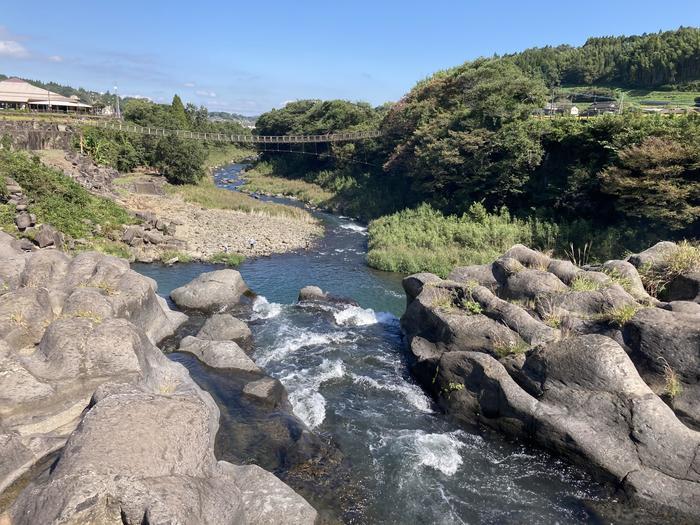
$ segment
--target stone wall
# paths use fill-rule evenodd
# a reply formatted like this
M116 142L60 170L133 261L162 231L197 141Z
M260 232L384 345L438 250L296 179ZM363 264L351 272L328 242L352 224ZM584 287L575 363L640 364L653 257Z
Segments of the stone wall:
M66 149L70 148L74 133L76 132L76 127L65 124L33 121L8 121L0 120L0 137L9 136L12 140L12 146L16 149L30 150L53 149Z

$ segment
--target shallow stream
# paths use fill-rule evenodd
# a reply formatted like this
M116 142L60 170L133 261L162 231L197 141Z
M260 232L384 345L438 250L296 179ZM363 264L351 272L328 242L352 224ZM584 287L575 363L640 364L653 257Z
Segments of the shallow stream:
M583 472L527 445L509 443L497 436L463 429L444 416L411 378L405 359L405 349L398 321L406 303L398 275L375 271L365 266L366 229L352 220L320 212L313 212L325 224L326 234L312 250L247 260L239 269L250 288L261 296L255 301L250 325L255 337L255 358L257 363L286 386L295 415L314 431L332 439L346 456L353 481L362 487L367 500L360 523L595 523L600 521L590 504L606 499L606 493ZM215 266L195 263L171 266L135 264L134 269L157 280L160 294L167 296L171 290ZM362 307L299 308L295 303L299 289L312 283L334 294L355 299ZM234 165L220 170L216 177L221 186L236 187L240 165ZM241 407L218 396L223 418ZM218 384L214 373L202 381L199 369L200 383ZM331 507L338 504L331 499L326 503Z

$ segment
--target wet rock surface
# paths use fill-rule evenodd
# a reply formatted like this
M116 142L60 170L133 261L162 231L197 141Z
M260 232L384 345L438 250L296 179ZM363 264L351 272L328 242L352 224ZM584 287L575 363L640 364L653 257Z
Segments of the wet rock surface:
M695 302L662 303L647 294L636 268L661 263L676 249L674 243L662 243L625 261L609 261L598 268L582 269L517 244L491 265L457 268L446 281L425 273L407 277L403 282L409 304L401 322L410 343L414 375L445 410L467 425L481 424L509 435L531 440L584 466L621 489L628 498L651 512L666 513L688 520L700 518L700 437L699 429L700 313Z
M186 316L170 310L155 292L155 282L130 270L127 261L96 253L85 253L72 258L56 250L22 251L11 236L0 236L0 398L0 493L8 489L17 496L8 508L0 509L0 522L16 524L53 523L314 523L316 510L274 475L256 467L239 467L217 459L215 452L220 413L215 401L193 381L186 368L165 356L154 344L175 332ZM57 458L51 467L16 485L31 469L56 452ZM261 380L259 369L252 364L249 380ZM239 348L241 357L252 362ZM203 342L236 345L230 342Z

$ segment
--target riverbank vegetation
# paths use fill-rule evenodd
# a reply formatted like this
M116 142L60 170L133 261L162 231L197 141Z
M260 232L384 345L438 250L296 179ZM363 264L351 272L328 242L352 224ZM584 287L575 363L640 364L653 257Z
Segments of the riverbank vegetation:
M169 195L180 195L185 202L193 203L205 208L232 210L269 216L288 217L314 223L313 217L304 209L278 204L261 201L243 193L230 191L216 186L212 178L206 176L196 184L168 185L164 188Z
M553 87L566 82L595 87L596 83L614 84L631 89L691 90L700 80L700 29L683 28L675 31L637 37L590 39L584 46L532 49L519 54L474 60L422 80L396 104L373 108L365 104L342 101L298 101L260 116L256 125L259 134L325 133L377 129L383 133L380 139L319 146L309 155L309 145L297 147L305 151L263 152L261 160L270 175L315 185L334 195L324 205L368 221L387 215L370 228L370 264L383 269L440 270L457 261L464 264L481 260L468 242L449 228L467 228L472 203L479 203L494 217L501 217L507 208L509 220L548 225L547 243L539 246L562 254L571 246L590 246L593 259L606 259L643 248L657 240L700 237L700 115L693 111L682 115L649 115L632 111L586 119L571 117L533 118L549 100ZM407 231L413 227L436 233L432 240L413 239ZM503 252L502 245L496 242L491 252ZM437 251L445 253L444 261L435 260ZM503 231L504 240L513 238Z
M247 169L244 173L245 184L240 189L250 193L258 193L268 195L282 195L300 200L313 206L325 208L330 206L336 194L327 190L315 183L300 179L291 179L274 175L274 168L269 162L259 162L252 169Z
M94 248L111 253L116 251L121 253L120 247L108 238L110 232L121 231L122 225L135 223L135 219L123 208L111 200L93 195L66 175L42 164L38 158L24 152L0 149L0 179L4 181L5 177L10 177L18 183L30 202L28 211L36 216L38 223L48 223L61 232L75 239L81 239L85 241L81 246ZM14 205L0 204L1 229L17 234L14 224ZM6 197L2 192L0 187L0 197Z
M162 137L143 135L89 126L83 128L81 137L75 139L75 147L86 152L99 164L113 167L126 174L141 166L152 167L160 173L172 184L195 184L205 176L207 169L228 162L238 161L250 156L251 152L235 145L215 142L203 143L193 140L169 136ZM158 104L133 98L125 103L123 113L125 121L139 126L213 133L236 134L240 135L249 134L250 130L235 121L224 121L212 122L208 117L207 109L189 104L185 106L176 94L170 105Z

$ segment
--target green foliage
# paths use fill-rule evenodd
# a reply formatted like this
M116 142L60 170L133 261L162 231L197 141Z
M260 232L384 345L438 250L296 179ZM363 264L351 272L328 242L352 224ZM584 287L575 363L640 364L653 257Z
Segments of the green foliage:
M603 289L606 286L599 282L583 274L579 274L571 281L570 285L570 289L575 292L596 291Z
M445 211L460 212L464 210L464 202L483 200L490 207L514 203L528 181L528 173L540 163L543 151L538 142L537 128L528 122L530 113L544 104L546 92L543 82L527 77L516 65L500 59L482 59L439 73L420 83L398 104L391 108L381 126L386 135L389 154L385 169L409 177L413 194Z
M665 380L664 394L672 401L683 392L683 386L676 372L671 367L665 359L663 360L664 370L664 382Z
M164 263L174 260L179 263L188 263L193 260L192 256L184 252L173 250L166 250L160 254L160 261Z
M642 87L651 87L695 81L700 77L700 28L682 27L677 30L633 36L589 38L580 48L568 46L534 48L505 58L512 61L530 74L542 77L551 85L564 84L590 84L603 83Z
M170 111L172 115L175 127L175 129L188 129L190 126L190 121L186 112L185 107L180 97L176 94L175 94L172 101Z
M466 298L461 301L460 306L464 309L471 315L477 315L483 313L483 309L480 303L477 302L472 299L466 299Z
M405 273L413 273L421 271L430 271L444 277L457 265L479 264L491 262L516 243L545 247L555 238L555 227L535 220L525 221L513 218L504 208L497 213L488 213L482 204L475 202L463 216L446 216L426 204L373 221L369 228L369 244L368 263L375 268Z
M155 153L155 166L170 184L195 184L201 180L205 173L204 168L204 162L206 158L206 151L198 142L172 136L170 137L161 137L156 144Z
M461 383L449 382L446 386L441 389L440 394L444 396L449 400L453 392L456 392L464 390L465 386Z
M166 186L166 191L173 194L180 194L186 202L195 203L206 208L235 210L247 213L257 213L272 216L279 216L290 217L309 222L314 222L313 218L307 211L300 208L261 201L244 194L216 187L211 177L206 177L195 185L191 184L174 186Z
M525 353L529 350L530 346L524 341L520 339L516 342L511 342L501 341L497 339L494 342L494 351L499 358L502 358L511 355L521 354Z
M12 232L16 231L16 227L14 222L15 212L14 206L7 204L0 204L0 230L7 232Z
M0 177L11 176L17 181L31 201L30 211L35 213L39 222L50 224L60 231L75 238L91 236L92 227L99 225L106 232L134 221L128 212L110 200L91 195L87 190L59 171L46 167L35 157L31 157L25 153L0 150Z
M611 324L616 327L621 328L634 317L634 316L643 306L636 303L629 303L616 308L609 309L601 315L601 319Z
M230 266L234 267L239 265L245 260L245 256L235 253L218 252L214 254L209 258L209 262Z
M295 198L314 206L323 207L329 206L336 194L323 188L317 184L303 180L285 178L273 175L273 166L268 162L261 162L256 164L254 168L248 170L244 173L245 181L243 189L249 192L273 195L283 195Z
M600 175L602 192L617 196L615 203L616 210L622 215L639 220L651 221L668 230L684 230L694 223L700 214L700 136L693 135L683 142L676 139L655 137L647 137L639 144L630 146L619 152L617 163L603 170Z

